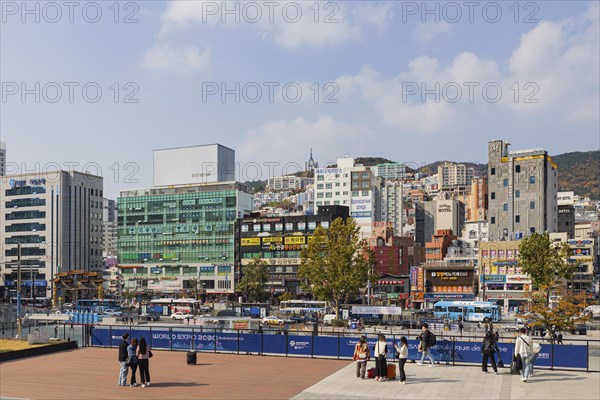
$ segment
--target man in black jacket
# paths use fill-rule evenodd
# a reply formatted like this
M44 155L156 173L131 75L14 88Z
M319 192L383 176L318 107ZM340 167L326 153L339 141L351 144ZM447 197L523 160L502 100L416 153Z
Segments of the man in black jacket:
M420 362L417 363L422 366L426 355L430 359L431 363L430 367L435 367L435 362L433 356L430 349L432 340L431 333L428 329L428 323L423 323L421 327L423 332L417 338L420 342L420 347L422 354Z
M130 334L126 333L122 336L122 340L123 339L119 345L119 353L118 360L120 363L120 367L119 380L118 382L119 386L127 386L127 376L129 367L126 364L127 358L128 356L127 349L129 345L128 340Z

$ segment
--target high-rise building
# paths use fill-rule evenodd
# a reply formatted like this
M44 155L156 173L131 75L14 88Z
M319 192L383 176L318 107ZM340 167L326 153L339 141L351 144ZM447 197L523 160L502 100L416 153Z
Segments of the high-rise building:
M381 221L392 223L394 236L403 236L403 189L401 181L384 181L384 182L381 188L381 207L380 205L381 213Z
M102 269L102 213L103 177L72 171L51 171L49 172L12 175L0 179L0 227L3 249L0 255L0 265L3 265L3 275L6 294L12 296L16 295L17 267L20 245L22 294L29 297L32 288L36 297L51 297L50 289L53 284L52 280L57 273L75 271L94 272ZM58 293L61 297L67 293Z
M115 200L104 198L102 202L103 206L102 211L102 222L103 244L103 257L113 257L117 255L117 233L118 229L117 218L117 205Z
M532 232L556 232L558 223L557 194L557 167L548 154L546 150L540 149L517 151L508 151L509 144L499 140L495 140L488 143L489 236L490 240L510 240Z
M372 167L373 172L375 176L383 177L386 181L395 180L403 180L405 176L406 170L406 166L402 163L384 163Z
M338 158L336 168L315 168L315 181L316 189L315 204L317 211L320 206L337 205L350 206L350 214L355 220L360 229L361 237L366 238L371 237L371 227L379 211L377 208L379 192L375 178L370 168L360 165L355 165L353 158Z
M488 201L488 185L487 178L474 178L471 182L471 187L469 195L467 196L466 219L467 222L487 221Z
M450 230L453 232L462 232L465 222L465 208L464 203L454 199L444 200L446 199L434 199L434 200L415 204L415 241L423 246L438 230Z
M6 173L6 146L5 142L0 142L0 176L4 176Z
M444 164L438 166L438 186L439 190L449 189L462 186L463 187L469 186L474 176L474 169L463 164L452 163L450 162L445 162Z

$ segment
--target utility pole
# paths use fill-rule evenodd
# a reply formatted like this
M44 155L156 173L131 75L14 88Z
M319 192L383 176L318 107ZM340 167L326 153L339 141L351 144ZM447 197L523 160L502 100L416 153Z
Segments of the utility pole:
M21 323L21 244L18 244L17 251L18 252L17 257L17 338L20 339L21 337L21 328L22 330Z

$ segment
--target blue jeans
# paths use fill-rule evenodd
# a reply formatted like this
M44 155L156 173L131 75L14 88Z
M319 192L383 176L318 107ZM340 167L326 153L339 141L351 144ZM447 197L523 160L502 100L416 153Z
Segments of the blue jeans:
M523 365L523 367L520 372L523 378L527 379L531 373L531 372L533 365L532 361L530 356L521 356Z
M127 378L129 367L127 366L125 361L121 361L123 362L120 362L120 367L119 380L118 384L123 386L127 385Z
M432 365L436 363L435 362L432 354L430 350L430 348L428 348L422 352L421 363L421 364L424 362L426 354L428 356L431 361Z
M534 353L530 358L529 362L530 366L530 369L529 373L530 375L534 372L533 371L534 364L539 355L539 353Z

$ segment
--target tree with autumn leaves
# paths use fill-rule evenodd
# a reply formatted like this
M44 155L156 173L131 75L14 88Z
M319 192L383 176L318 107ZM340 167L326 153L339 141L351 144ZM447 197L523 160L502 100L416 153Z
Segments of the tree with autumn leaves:
M374 282L376 278L373 269L375 264L374 255L365 240L360 240L359 235L360 229L352 218L343 219L339 217L330 224L328 230L318 226L309 242L301 252L301 263L299 269L299 276L305 280L303 286L318 299L332 302L335 308L337 318L341 301L347 301L360 294L360 290L365 288L369 281Z
M573 265L567 262L572 255L572 251L568 244L553 242L547 232L543 233L534 233L520 242L519 247L519 263L523 272L529 274L532 278L533 287L538 291L533 293L532 300L529 307L529 313L524 317L530 320L532 325L550 329L554 328L560 330L572 328L576 323L584 322L586 318L582 316L586 305L585 294L575 294L565 289L560 280L572 280L573 272ZM550 302L551 297L558 299L558 301Z

